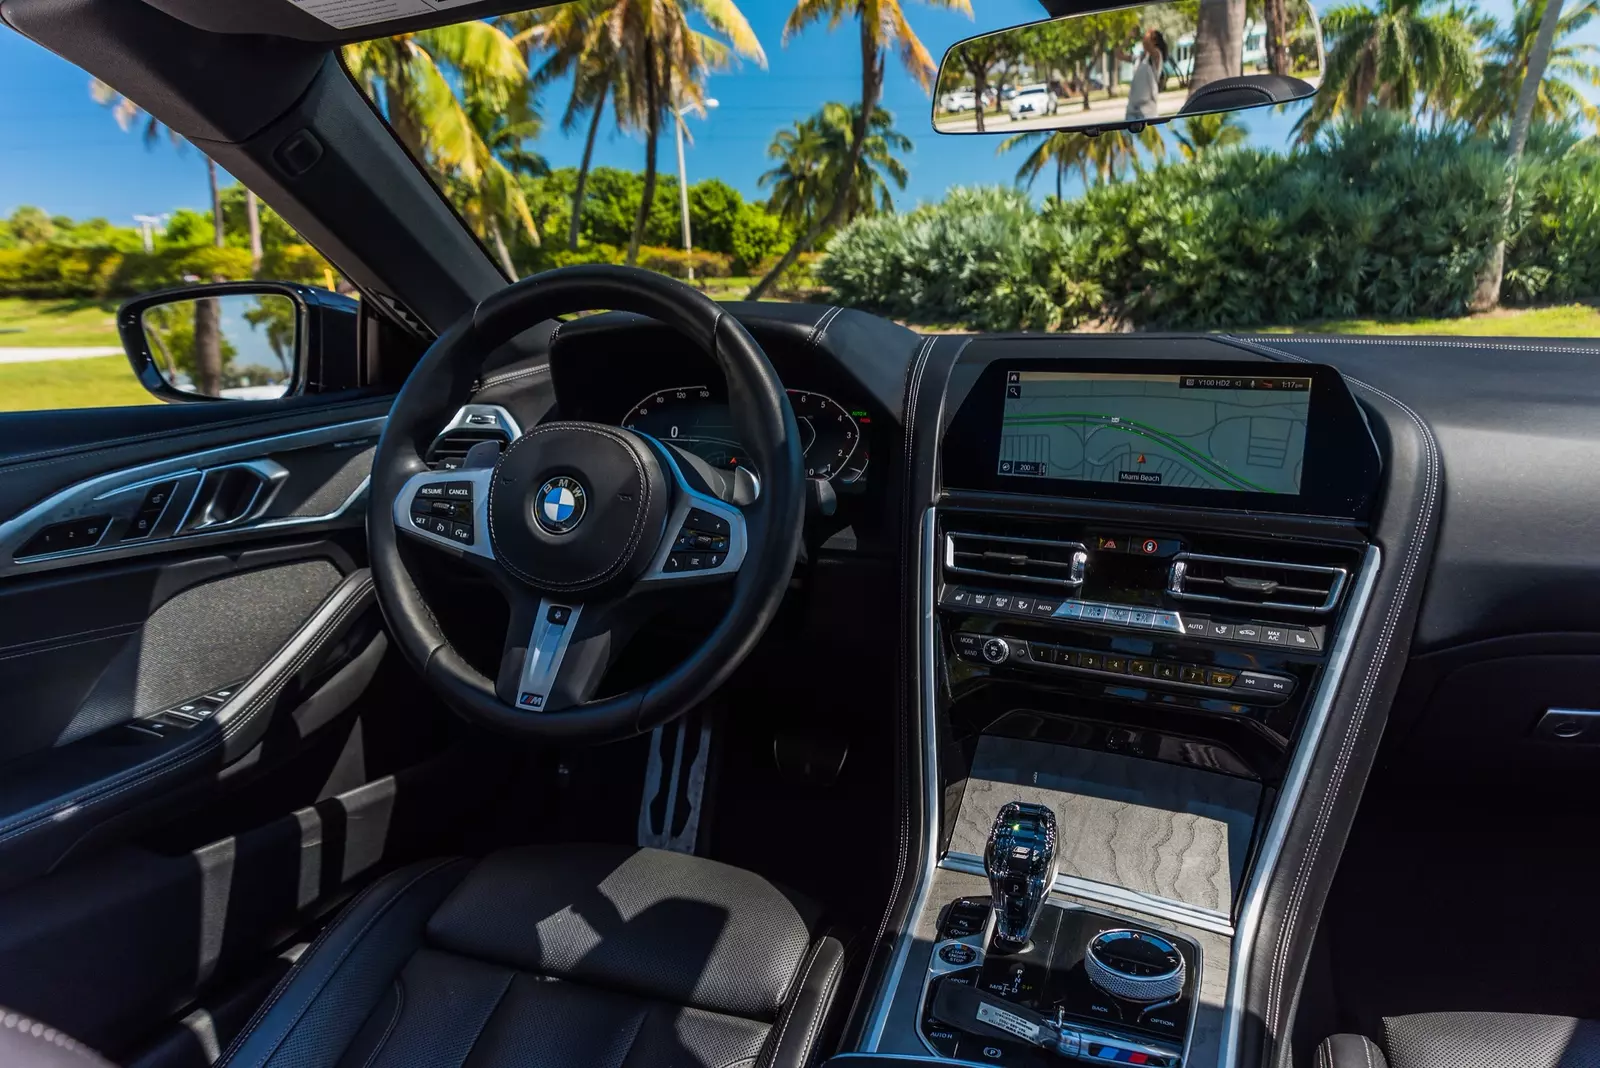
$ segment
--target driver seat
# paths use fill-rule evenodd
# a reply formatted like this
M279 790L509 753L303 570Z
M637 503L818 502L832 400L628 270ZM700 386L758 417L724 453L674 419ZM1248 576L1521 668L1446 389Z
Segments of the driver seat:
M300 958L217 1064L234 1068L383 1068L393 1066L684 1068L802 1068L811 1063L844 967L844 946L819 928L816 908L750 872L702 858L651 849L601 845L515 847L480 860L436 859L394 871L356 897Z

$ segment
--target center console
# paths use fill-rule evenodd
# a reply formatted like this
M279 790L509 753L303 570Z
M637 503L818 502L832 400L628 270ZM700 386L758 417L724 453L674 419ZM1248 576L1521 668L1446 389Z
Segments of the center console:
M1279 846L1280 806L1293 806L1370 593L1377 556L1366 527L1381 488L1381 457L1363 412L1334 368L1243 359L1059 358L1060 346L984 339L949 363L930 499L921 527L922 610L917 662L931 828L930 863L890 981L881 993L861 1052L971 1064L1126 1063L1172 1068L1216 1064L1233 1035L1234 942Z

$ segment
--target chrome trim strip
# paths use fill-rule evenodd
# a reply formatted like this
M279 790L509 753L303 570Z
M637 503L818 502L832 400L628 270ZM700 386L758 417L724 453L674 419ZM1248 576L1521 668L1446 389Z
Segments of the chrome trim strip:
M102 543L84 549L15 561L14 552L42 527L104 512L106 499L162 481L197 475L205 469L263 458L266 454L292 451L381 434L387 417L381 416L229 444L108 472L60 490L0 525L0 575L41 572L73 565L87 557L99 562L180 549L222 537L274 532L289 528L313 528L347 522L347 515L365 492L366 481L335 511L318 516L286 517L178 535Z
M1175 557L1169 569L1169 579L1166 592L1172 596L1183 599L1232 605L1242 608L1270 608L1319 614L1326 613L1336 606L1348 579L1348 572L1343 568L1324 565L1310 565L1270 560L1183 552ZM1186 574L1186 563L1191 560L1225 563L1237 563L1249 566L1282 568L1286 570L1333 575L1333 582L1324 602L1320 606L1300 605L1285 602L1263 601L1257 602L1185 591L1183 585Z
M923 746L925 852L904 927L899 933L887 981L880 986L862 1042L866 1051L876 1051L882 1038L915 936L916 923L925 907L933 878L938 850L940 794L936 743L934 739L938 677L936 659L937 647L934 630L936 609L935 586L937 567L936 511L930 506L924 513L922 534L921 617L916 637L920 647L916 651L921 685L918 692L925 735Z
M1243 895L1231 956L1218 1064L1222 1068L1231 1068L1239 1059L1249 964L1265 905L1268 884L1281 856L1289 825L1309 778L1311 764L1330 717L1332 705L1346 671L1375 586L1382 554L1376 545L1368 546L1349 608L1295 748Z
M1055 892L1156 917L1171 922L1225 936L1233 936L1234 928L1227 915L1171 899L1111 884L1058 873L1052 888ZM966 853L950 852L938 864L944 869L982 877L986 875L982 858Z

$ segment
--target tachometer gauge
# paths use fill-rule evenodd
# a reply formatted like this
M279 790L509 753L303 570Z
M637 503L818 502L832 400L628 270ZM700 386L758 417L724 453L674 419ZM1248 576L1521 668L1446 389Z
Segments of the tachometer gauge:
M752 467L741 445L736 439L728 406L723 401L715 400L708 386L694 385L660 390L646 396L633 406L623 420L624 428L647 434L685 449L723 471Z
M791 389L787 393L799 425L807 477L831 480L849 465L860 444L860 431L856 420L836 401L820 393Z

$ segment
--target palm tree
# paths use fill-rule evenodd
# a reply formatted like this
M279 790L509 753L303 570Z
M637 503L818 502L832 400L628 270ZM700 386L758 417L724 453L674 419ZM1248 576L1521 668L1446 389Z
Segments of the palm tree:
M1220 112L1190 116L1182 120L1182 125L1173 127L1173 135L1185 160L1194 161L1206 153L1236 146L1244 142L1248 136L1248 130L1233 113Z
M837 170L850 156L849 148L857 125L856 106L830 101L816 114L776 134L767 154L779 164L757 178L761 187L772 186L769 210L802 229L828 213L840 185ZM890 186L904 190L910 174L896 155L913 149L910 139L893 128L893 114L879 107L869 124L865 145L847 192L847 202L840 216L843 221L866 215L893 212L893 198Z
M527 66L517 46L503 28L477 20L346 45L342 55L351 75L383 112L402 143L448 193L479 236L492 241L500 219L515 217L535 243L539 239L520 184L488 145L472 117L505 110L520 118L525 114L528 90ZM500 262L514 275L506 256Z
M1194 45L1194 64L1189 85L1190 92L1221 78L1240 75L1246 15L1246 0L1199 0Z
M1533 115L1551 56L1553 43L1561 22L1562 0L1549 0L1539 20L1537 33L1531 48L1511 121L1505 185L1501 203L1501 224L1498 237L1491 249L1468 306L1475 311L1486 311L1498 305L1503 280L1506 234L1514 201L1515 186L1520 160L1526 145Z
M759 299L823 233L837 226L850 200L848 184L854 181L869 136L868 119L877 113L882 88L887 50L896 49L902 64L927 93L938 68L910 25L900 0L798 0L785 25L784 41L816 22L825 20L832 29L849 17L858 22L862 91L848 153L849 159L836 171L838 183L826 211L807 228L771 269L747 294L747 299ZM972 15L970 0L927 0L932 5Z
M589 117L585 145L575 185L567 243L570 250L577 251L587 184L592 163L594 147L608 97L620 97L618 88L627 73L622 56L614 44L605 17L615 0L576 0L566 3L505 16L505 21L531 62L534 51L546 52L544 61L529 77L535 90L571 75L571 87L560 125L564 132L571 131L586 112Z
M1547 5L1546 0L1530 0L1515 7L1509 25L1493 24L1484 36L1482 80L1462 104L1460 116L1480 131L1488 131L1514 113L1520 89ZM1540 124L1554 123L1577 114L1591 125L1600 120L1600 110L1588 100L1580 86L1600 88L1600 66L1590 59L1600 53L1597 45L1573 39L1600 14L1600 0L1582 0L1576 7L1564 9L1557 22L1547 64L1533 104L1532 123Z
M643 190L627 252L627 263L636 263L651 208L657 179L658 143L663 120L685 109L703 110L704 79L710 71L726 68L742 56L766 66L764 51L734 0L615 0L601 18L624 75L612 89L619 119L645 134L646 156ZM690 14L704 21L720 38L691 28Z
M95 101L110 108L114 119L122 130L127 131L136 123L142 126L142 139L147 147L153 147L164 133L172 145L181 151L188 143L183 136L166 126L130 99L118 93L108 85L97 78L90 78L90 94ZM206 161L212 212L215 247L225 247L225 235L221 201L221 192L216 163L207 155L202 154ZM259 218L256 219L252 245L253 267L259 265Z
M1031 150L1017 171L1016 180L1029 186L1047 166L1055 167L1056 199L1062 199L1062 181L1065 171L1077 169L1085 187L1118 181L1130 171L1136 173L1142 170L1141 148L1153 158L1165 156L1165 146L1155 126L1146 126L1138 135L1119 130L1092 136L1068 132L1039 130L1012 135L999 144L997 154L1031 146Z
M1330 42L1320 90L1295 127L1301 141L1310 141L1330 121L1341 114L1359 115L1370 105L1410 113L1420 106L1438 113L1451 113L1478 79L1483 63L1476 49L1475 23L1458 9L1440 9L1441 0L1377 0L1377 9L1350 3L1334 9L1322 17L1323 33Z

